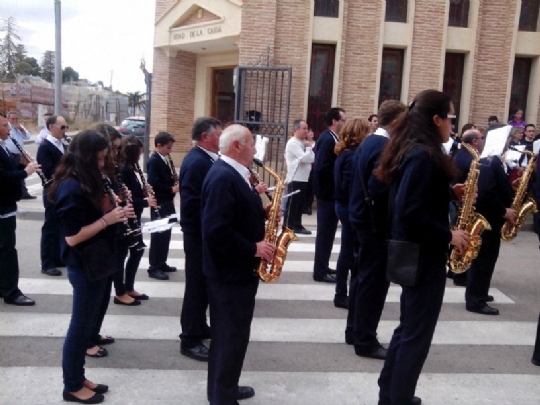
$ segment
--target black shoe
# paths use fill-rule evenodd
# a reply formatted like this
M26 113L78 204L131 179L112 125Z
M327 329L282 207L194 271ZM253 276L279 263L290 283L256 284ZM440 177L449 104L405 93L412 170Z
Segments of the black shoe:
M337 274L337 270L329 268L327 271L328 274L335 275Z
M540 366L540 359L535 359L534 357L531 359L531 363L537 366Z
M313 232L309 230L304 227L300 228L297 228L293 229L293 232L296 234L311 235L312 233Z
M177 268L173 266L169 266L165 264L162 268L162 271L165 272L177 272Z
M484 315L499 315L499 310L490 306L486 304L485 306L481 307L466 307L467 311L476 313Z
M384 360L386 359L387 351L388 350L381 345L380 345L373 350L369 352L361 352L355 349L355 353L359 356L362 357L366 357L375 359Z
M129 295L136 300L141 301L149 300L149 296L145 294L137 295L132 295L128 293L128 295Z
M466 287L466 279L464 280L459 278L455 278L454 276L453 282L455 286L464 287Z
M29 298L23 294L21 294L14 299L10 299L4 298L4 303L9 304L17 306L31 306L35 305L35 301L34 300Z
M422 402L421 398L414 396L413 395L413 399L411 401L411 405L421 405Z
M104 348L100 347L99 346L99 350L94 354L92 354L84 353L89 357L98 358L107 357L108 355L108 350Z
M69 392L67 391L63 391L63 397L64 401L71 402L75 402L85 404L96 404L101 403L103 402L105 398L102 394L95 392L95 394L91 397L85 400L80 399L75 396Z
M98 341L98 345L103 346L101 345L106 345L115 343L115 339L111 336L100 336Z
M37 199L37 197L35 196L29 195L31 194L26 194L21 197L21 199L26 200L30 200Z
M348 309L349 299L347 296L335 296L334 301L334 303L335 307L339 308Z
M238 400L242 400L250 398L255 396L255 392L253 388L249 386L238 386L237 394L236 399Z
M205 345L201 344L188 349L180 349L180 353L185 356L195 360L204 362L208 362L209 358L209 350Z
M42 269L41 272L42 273L49 276L61 276L62 274L63 273L59 270L55 268L50 268L46 269Z
M491 302L493 302L494 301L494 297L492 295L488 295L485 301L486 303Z
M108 392L109 388L107 385L101 384L96 384L96 386L94 389L90 389L96 393L101 394L106 394L104 393Z
M116 297L115 296L113 300L114 304L128 306L137 306L141 305L141 302L138 300L136 299L135 298L133 302L129 303L125 303L120 300Z
M169 276L162 271L160 270L155 270L153 271L148 271L149 277L152 278L160 280L169 280Z
M313 277L314 281L321 282L332 283L336 283L336 279L334 275L328 274L327 274L322 277Z

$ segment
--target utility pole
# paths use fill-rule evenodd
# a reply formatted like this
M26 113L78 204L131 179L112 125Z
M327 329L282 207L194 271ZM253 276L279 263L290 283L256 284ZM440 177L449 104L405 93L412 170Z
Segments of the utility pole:
M61 105L62 99L61 95L62 89L62 78L61 55L61 0L55 0L55 84L54 111L55 115L61 115Z

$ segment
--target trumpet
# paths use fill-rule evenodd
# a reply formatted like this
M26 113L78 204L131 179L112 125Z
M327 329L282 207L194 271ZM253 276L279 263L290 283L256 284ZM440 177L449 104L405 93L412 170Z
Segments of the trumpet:
M146 193L147 197L155 198L155 195L152 188L147 182L145 178L141 168L139 164L135 162L134 168L135 170L138 174L141 180L141 182ZM155 207L152 207L157 218L157 219L161 219L161 216L159 206Z
M33 163L34 159L28 154L18 142L12 135L9 135L9 137L12 141L15 146L20 152L21 154L28 162ZM46 188L52 181L52 179L47 179L45 175L41 169L36 169L36 172L40 178L41 179L43 188Z

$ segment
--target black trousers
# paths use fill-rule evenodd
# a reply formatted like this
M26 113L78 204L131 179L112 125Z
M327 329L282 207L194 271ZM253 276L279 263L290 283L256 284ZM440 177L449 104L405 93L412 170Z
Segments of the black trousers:
M535 346L532 359L537 363L540 363L540 314L539 316L538 324L537 328L537 332L536 337Z
M302 214L304 209L305 201L305 195L308 183L304 182L293 181L289 184L287 192L290 193L299 190L299 192L287 198L286 210L284 218L284 225L293 230L300 229L302 228Z
M484 231L481 236L482 242L477 258L473 261L471 266L467 273L467 284L465 294L466 306L469 308L479 308L486 305L486 301L489 291L491 281L500 250L501 238L499 228L495 231Z
M348 312L346 335L353 337L355 350L359 354L369 353L377 348L380 344L377 338L377 330L384 306L389 287L389 283L386 278L387 245L385 236L377 235L371 232L356 232L356 237L359 244L358 254L356 262L356 276L351 280L349 314Z
M22 179L21 182L22 191L22 195L23 197L27 195L29 195L29 193L25 183L25 179ZM12 157L13 156L17 166L19 166L21 163L21 154L19 153L11 153Z
M237 405L236 395L245 355L249 341L251 324L255 305L255 298L259 283L258 278L254 277L246 283L228 284L222 283L214 279L207 279L212 339L208 368L208 380L207 393L210 405Z
M185 256L185 289L180 321L182 330L180 335L182 349L188 349L202 343L202 339L203 333L207 327L206 316L206 311L208 307L208 300L206 278L203 273L202 236L184 233L183 237L183 241Z
M314 196L313 177L313 170L311 170L310 173L307 185L305 196L305 203L304 210L307 212L312 208L314 200Z
M325 200L317 199L317 233L315 243L315 251L313 277L316 278L322 278L328 273L329 263L338 223L338 219L335 210L335 202L332 200Z
M169 251L169 247L172 231L168 229L168 231L152 233L149 250L149 267L148 272L159 270L163 270L167 260ZM175 213L174 202L167 202L160 205L160 214L162 218L171 215ZM158 218L154 210L151 210L151 220L157 220Z
M18 256L16 248L16 216L0 219L0 298L9 299L13 299L20 295L20 291L18 288L19 273ZM16 207L11 207L7 209L0 208L0 216L16 210Z
M47 196L47 189L43 189L43 202L45 210L45 220L42 227L40 247L41 259L41 267L43 270L54 268L61 263L60 254L60 227L58 217L57 217L54 204L50 202Z
M435 256L433 251L431 257L420 257L420 274L418 286L412 287L403 287L401 298L401 307L400 324L395 330L389 346L386 359L378 383L380 388L379 397L379 405L399 405L410 404L415 392L418 379L429 351L442 305L446 281L446 253L442 250L440 255Z

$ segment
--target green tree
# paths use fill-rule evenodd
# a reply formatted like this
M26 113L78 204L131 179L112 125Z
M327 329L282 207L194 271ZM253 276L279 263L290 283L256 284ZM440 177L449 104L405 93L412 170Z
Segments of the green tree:
M128 98L128 106L133 109L132 110L132 115L135 115L136 109L140 108L145 106L145 99L144 101L145 94L142 94L138 91L135 92L131 93L126 93L126 94Z
M20 38L17 33L17 26L14 17L10 17L2 20L2 24L0 32L6 33L5 34L0 43L0 77L4 80L13 80L15 76L15 65L21 60L17 60L18 51L19 49L16 41L20 41Z
M55 53L52 51L45 51L43 55L41 67L42 73L41 77L48 82L52 83L55 75Z
M62 82L64 83L75 82L79 80L79 73L72 68L68 66L62 72Z

